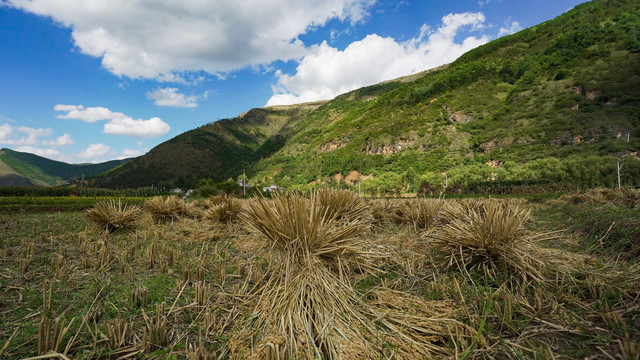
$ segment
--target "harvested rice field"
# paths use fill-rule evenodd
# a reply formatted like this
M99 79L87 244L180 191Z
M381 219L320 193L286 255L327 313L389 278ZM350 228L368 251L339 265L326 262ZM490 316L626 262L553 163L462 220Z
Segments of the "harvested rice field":
M280 194L270 198L238 199L218 196L189 203L174 197L149 199L144 204L115 200L105 200L84 211L0 211L0 358L119 359L146 358L175 359L635 359L640 355L640 193L635 190L593 190L552 200L531 202L521 199L388 199L366 200L349 191L324 189L308 194Z

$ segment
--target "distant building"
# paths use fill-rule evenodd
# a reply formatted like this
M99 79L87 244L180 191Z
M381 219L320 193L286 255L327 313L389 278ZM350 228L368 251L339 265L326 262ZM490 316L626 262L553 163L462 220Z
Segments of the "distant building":
M240 187L247 188L251 188L251 185L247 182L244 180L240 180L237 182Z
M271 192L274 191L278 191L282 189L275 184L272 184L268 187L264 187L262 188L263 192L267 192L267 191Z
M176 193L182 193L182 189L180 188L173 188L175 189L171 189L171 192Z

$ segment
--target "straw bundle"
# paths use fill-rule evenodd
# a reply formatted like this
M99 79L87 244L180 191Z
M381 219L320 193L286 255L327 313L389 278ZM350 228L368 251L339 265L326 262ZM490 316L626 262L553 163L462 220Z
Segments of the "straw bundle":
M165 198L158 196L151 198L144 203L144 209L151 213L153 219L156 223L160 223L174 221L188 213L185 201L174 195Z
M110 200L97 203L94 207L88 210L86 214L86 218L94 222L98 228L103 229L109 233L111 233L118 229L131 228L140 217L141 213L140 207L123 205L120 200L116 201L113 199Z
M397 218L397 222L411 224L415 230L427 230L434 227L439 221L439 213L444 201L436 199L417 199L419 200L406 201L401 204L395 214Z
M215 205L213 205L205 211L204 216L207 219L218 221L222 223L230 223L235 221L239 219L239 215L243 208L242 201L238 199L230 197L221 197L221 199L216 199ZM214 203L212 200L210 204Z
M440 246L444 252L449 265L456 265L462 270L466 271L477 268L483 268L488 275L493 277L503 270L520 279L523 283L530 279L540 282L546 282L545 270L547 263L548 251L537 244L541 242L555 238L557 233L542 233L538 234L527 231L525 225L530 219L530 212L515 202L487 201L483 202L458 202L449 204L444 212L446 214L448 223L432 235L435 244Z
M368 224L363 218L365 211L361 209L349 209L349 217L343 212L328 208L315 192L308 198L292 194L277 195L273 200L258 199L241 215L255 230L262 234L272 255L265 281L257 286L254 293L253 312L244 328L243 337L263 339L254 347L254 355L260 358L354 358L377 359L388 350L382 344L387 341L413 351L395 351L395 356L406 354L425 356L431 351L414 337L405 335L406 325L387 321L379 311L365 304L352 288L348 275L355 269L372 273L379 271L374 264L377 256L358 235Z

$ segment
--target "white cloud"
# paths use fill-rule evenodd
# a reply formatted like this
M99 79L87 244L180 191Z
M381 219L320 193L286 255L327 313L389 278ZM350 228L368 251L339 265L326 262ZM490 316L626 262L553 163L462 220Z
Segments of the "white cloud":
M177 88L166 87L168 88L157 89L152 92L147 92L146 95L148 99L153 100L155 105L162 106L176 107L189 108L197 107L197 97L193 96L186 96L183 94L179 93Z
M249 66L268 64L276 60L297 59L306 53L305 45L297 38L313 27L321 26L333 18L354 23L361 22L368 17L368 10L376 0L285 0L275 1L253 0L233 1L221 0L199 1L61 0L5 0L5 4L42 16L50 17L60 24L71 29L74 43L85 54L102 59L102 66L116 75L123 75L132 78L162 78L180 82L183 72L203 70L211 74L223 73Z
M5 124L0 125L0 143L6 143L10 140L14 133L13 131L13 127L9 124L5 123Z
M66 162L70 162L72 158L54 149L48 149L26 145L24 146L18 146L13 150L20 152L24 152L33 154L50 159Z
M136 120L120 112L115 112L103 107L88 107L86 108L82 105L65 105L59 104L54 106L54 110L59 111L66 111L67 114L56 116L62 119L75 119L88 122L92 122L108 120L108 122L104 125L103 132L107 134L123 135L144 138L151 138L160 136L169 132L170 126L159 118L155 117L148 120L138 119Z
M42 139L50 136L54 131L50 128L33 128L25 126L16 126L6 123L1 125L0 126L0 144L19 146L39 145L43 145L47 143L47 141ZM53 145L57 147L62 145Z
M312 47L307 55L300 61L295 74L290 75L277 71L278 82L273 88L274 94L266 105L278 105L329 99L337 95L357 88L436 67L452 61L469 50L487 42L489 37L483 36L478 38L470 36L456 44L455 37L462 27L469 27L473 30L482 29L485 19L483 13L462 13L443 16L441 25L434 31L426 25L422 26L420 36L400 43L389 37L385 38L373 34L351 44L342 51L332 47L325 42Z
M90 144L86 149L81 152L77 154L77 157L85 159L92 159L91 162L98 162L110 153L111 149L109 146L99 143L97 144Z
M140 149L136 150L132 149L123 149L120 156L115 159L123 159L141 156L142 155L144 154L149 150L145 148L146 149Z
M63 146L71 145L75 143L70 135L66 133L54 139L48 139L54 131L50 128L34 128L23 126L16 126L6 123L0 125L0 145L10 145L15 151L26 152L52 159L67 162L71 160L70 157L53 148Z
M65 133L54 140L52 141L42 141L43 145L58 147L59 146L73 145L75 142L71 136L71 135Z
M123 113L113 112L107 108L101 107L90 107L85 109L83 105L67 105L59 104L54 106L54 111L67 112L67 114L57 116L57 118L64 119L75 119L91 123L104 120L108 120L116 118L126 117Z
M502 26L499 30L498 37L501 37L507 35L513 34L521 30L522 30L522 28L519 23L520 22L515 21L514 20L508 28Z
M104 125L104 133L108 134L123 135L144 138L151 138L163 135L169 132L170 126L157 117L154 117L148 120L125 118L113 119Z

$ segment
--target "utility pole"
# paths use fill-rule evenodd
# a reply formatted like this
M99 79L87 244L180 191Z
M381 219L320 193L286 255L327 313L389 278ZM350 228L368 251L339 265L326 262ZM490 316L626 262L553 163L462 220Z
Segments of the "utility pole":
M621 184L620 171L621 170L620 161L617 161L617 174L618 186L619 190L621 188Z
M243 177L242 181L243 189L243 196L246 196L246 173L244 169L243 171Z

